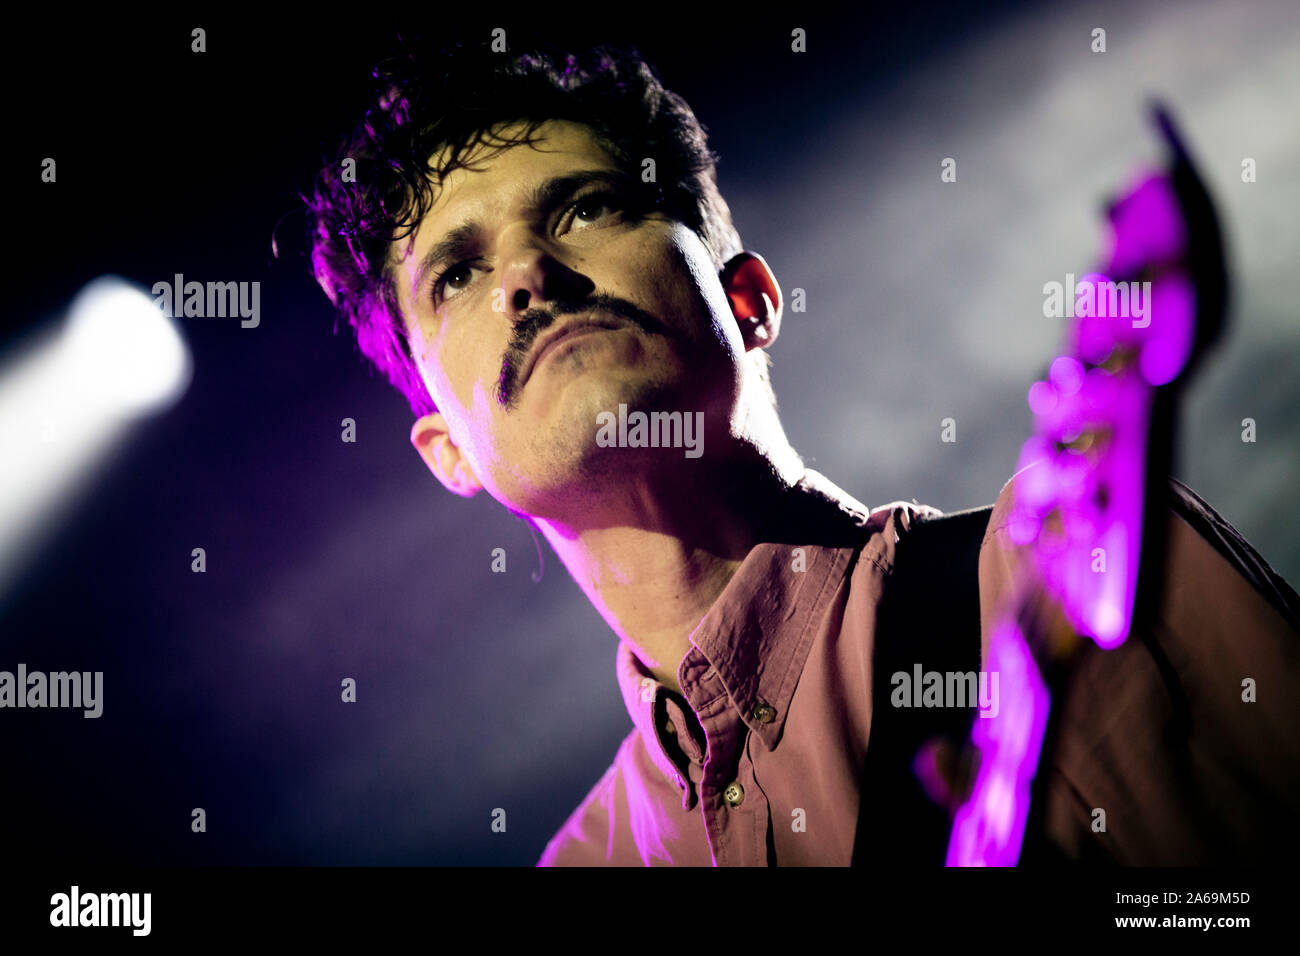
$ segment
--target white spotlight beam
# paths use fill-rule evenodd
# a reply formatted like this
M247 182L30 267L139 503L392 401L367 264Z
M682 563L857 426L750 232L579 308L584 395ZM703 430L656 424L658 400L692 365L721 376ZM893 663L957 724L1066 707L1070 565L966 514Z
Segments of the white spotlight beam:
M192 377L192 363L187 347L172 319L142 290L116 277L102 277L85 286L75 299L62 329L13 359L0 373L0 594L41 535L70 504L132 420L172 404L183 392Z

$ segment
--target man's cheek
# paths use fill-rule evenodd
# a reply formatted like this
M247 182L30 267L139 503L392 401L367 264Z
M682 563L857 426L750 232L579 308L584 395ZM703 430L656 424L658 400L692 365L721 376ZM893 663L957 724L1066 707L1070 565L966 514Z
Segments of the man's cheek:
M470 350L447 347L437 351L432 367L439 393L448 397L448 404L457 408L458 418L463 421L472 415L480 414L480 408L485 407L488 399L494 397L498 372L494 372L486 356L475 355Z
M659 288L671 291L671 308L694 330L703 324L712 324L714 315L727 315L730 309L719 278L701 240L687 229L685 235L675 235L671 248L671 255L664 257L664 273L659 282Z

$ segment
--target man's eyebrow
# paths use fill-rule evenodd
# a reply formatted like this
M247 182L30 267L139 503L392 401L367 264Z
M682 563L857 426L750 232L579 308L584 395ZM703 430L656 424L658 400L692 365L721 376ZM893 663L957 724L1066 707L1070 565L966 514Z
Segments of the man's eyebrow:
M531 210L549 212L581 188L594 182L603 182L619 188L629 188L634 182L626 172L613 169L591 169L551 178L537 185L528 195L528 205ZM417 295L423 287L428 273L443 262L461 258L478 237L481 227L477 221L467 220L446 233L420 260L412 292Z

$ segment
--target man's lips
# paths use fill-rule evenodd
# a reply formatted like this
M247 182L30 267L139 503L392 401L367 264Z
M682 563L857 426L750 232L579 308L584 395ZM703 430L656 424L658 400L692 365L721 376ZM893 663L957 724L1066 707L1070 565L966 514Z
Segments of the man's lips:
M570 336L595 329L616 330L633 327L628 323L611 318L589 317L551 329L538 340L529 355L520 379L521 386L528 381L534 369L552 348Z

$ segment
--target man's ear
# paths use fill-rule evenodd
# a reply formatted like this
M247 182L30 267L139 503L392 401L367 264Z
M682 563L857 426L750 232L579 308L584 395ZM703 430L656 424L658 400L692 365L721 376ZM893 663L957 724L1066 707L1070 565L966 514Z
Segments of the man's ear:
M780 289L769 266L759 254L744 250L727 262L720 274L722 284L740 328L747 351L755 347L768 347L778 337L783 304Z
M413 425L410 436L413 445L431 471L448 490L464 497L472 497L484 487L478 480L469 463L451 437L444 417L439 412L433 412L418 419Z

